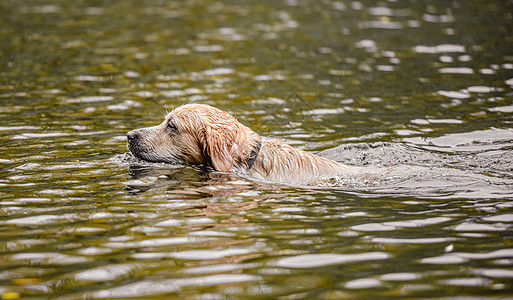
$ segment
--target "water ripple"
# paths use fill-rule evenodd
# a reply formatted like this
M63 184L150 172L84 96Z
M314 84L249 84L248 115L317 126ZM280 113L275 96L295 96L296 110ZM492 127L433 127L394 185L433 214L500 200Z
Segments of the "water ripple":
M370 253L348 254L336 254L332 253L320 254L308 254L290 257L283 258L277 261L276 264L277 266L290 268L311 268L332 265L350 262L361 261L368 261L388 259L390 257L389 254L382 252L368 252Z
M179 279L173 279L157 281L150 281L146 280L110 289L102 290L88 294L90 296L96 298L116 298L139 297L163 294L173 292L187 286L213 286L234 283L251 282L261 280L261 277L243 274L221 274L217 275L212 275L208 276Z

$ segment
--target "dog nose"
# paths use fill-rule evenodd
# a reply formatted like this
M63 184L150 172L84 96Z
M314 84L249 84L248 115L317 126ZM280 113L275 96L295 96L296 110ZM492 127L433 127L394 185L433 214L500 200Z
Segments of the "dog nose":
M140 137L140 131L136 130L133 130L127 133L127 138L129 141L137 139Z

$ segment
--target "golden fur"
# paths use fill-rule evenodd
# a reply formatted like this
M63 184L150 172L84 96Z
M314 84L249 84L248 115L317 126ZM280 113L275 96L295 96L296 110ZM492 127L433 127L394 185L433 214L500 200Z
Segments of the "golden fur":
M261 179L294 184L307 184L320 177L327 176L354 174L358 172L358 168L352 167L296 149L281 141L261 138L257 133L237 121L233 116L212 106L201 104L188 104L179 107L166 115L165 119L160 125L131 131L127 134L128 140L128 149L136 156L145 160L159 162L199 164L205 165L219 171L231 171ZM261 146L252 166L248 168L248 160L259 144Z

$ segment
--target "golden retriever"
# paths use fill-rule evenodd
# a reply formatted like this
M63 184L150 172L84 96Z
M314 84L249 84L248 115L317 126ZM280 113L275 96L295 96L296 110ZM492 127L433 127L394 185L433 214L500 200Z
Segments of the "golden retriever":
M182 163L203 165L219 171L232 171L239 174L246 175L259 179L292 184L308 184L321 177L340 175L356 175L361 168L348 166L292 147L282 141L263 138L229 114L212 106L201 104L187 104L179 107L167 114L164 121L160 125L130 131L127 135L127 145L130 152L135 156L144 160L155 162Z

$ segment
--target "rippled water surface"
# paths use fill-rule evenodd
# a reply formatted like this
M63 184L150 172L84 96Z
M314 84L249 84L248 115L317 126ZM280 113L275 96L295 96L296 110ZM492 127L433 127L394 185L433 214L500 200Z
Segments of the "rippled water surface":
M0 1L0 294L4 299L151 298L223 299L227 298L284 299L418 298L511 297L513 293L513 24L510 1L313 1L301 0L267 1L4 1ZM182 103L203 102L226 110L260 134L282 139L299 148L352 165L400 169L395 181L350 182L331 177L318 186L300 187L262 182L190 166L145 163L126 154L126 131L160 123L165 112Z

